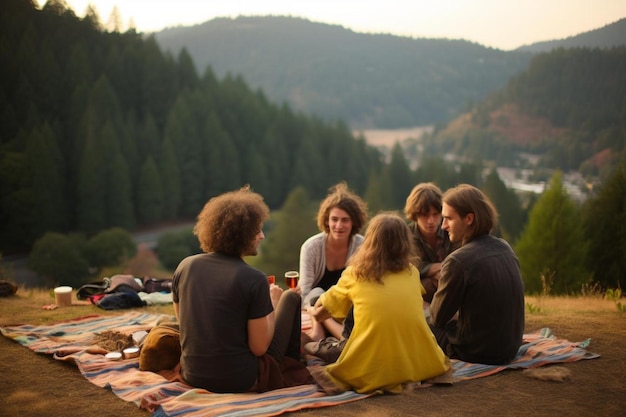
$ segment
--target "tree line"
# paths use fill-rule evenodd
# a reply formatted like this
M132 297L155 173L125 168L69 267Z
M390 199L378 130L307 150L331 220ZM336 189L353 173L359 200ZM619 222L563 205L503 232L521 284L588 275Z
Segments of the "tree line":
M626 233L621 226L626 220L626 160L622 162L597 193L582 205L574 201L564 188L560 171L555 172L546 190L523 211L516 193L503 191L504 185L494 169L485 179L481 187L494 203L499 213L499 224L492 233L505 238L514 248L519 258L526 293L549 295L597 294L609 289L622 289L626 284L626 259L622 256ZM99 278L106 271L113 273L124 272L136 250L129 233L118 228L101 232L89 240L79 235L64 236L58 233L48 232L36 242L30 261L31 268L45 278L48 285L79 285ZM272 211L270 219L264 226L266 238L261 244L258 257L247 257L247 262L269 274L281 277L284 271L298 269L300 247L305 240L317 232L316 217L319 201L312 200L304 187L296 187L289 195L281 208ZM169 277L182 258L201 252L198 241L191 228L163 234L159 239L156 251L164 277ZM511 235L509 227L515 215L527 217L518 237ZM378 212L369 207L370 216ZM402 207L390 208L401 212Z

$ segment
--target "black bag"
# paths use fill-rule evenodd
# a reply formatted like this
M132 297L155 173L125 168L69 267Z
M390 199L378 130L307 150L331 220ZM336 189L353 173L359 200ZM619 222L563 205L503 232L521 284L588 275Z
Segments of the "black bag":
M76 297L80 300L85 300L94 295L113 293L123 291L132 290L136 292L143 291L143 285L138 282L132 275L124 274L118 274L111 277L105 277L102 281L94 282L81 286L77 291Z
M153 278L145 277L143 283L144 288L144 292L148 293L161 292L167 292L167 293L171 292L172 286L172 279L165 279Z
M129 287L127 291L122 290L110 293L107 294L97 301L97 306L106 310L112 310L125 309L137 307L145 307L145 302L140 297L136 291Z
M89 283L82 286L77 290L76 296L78 300L87 300L91 296L95 295L104 294L110 285L110 278L106 278L102 281Z

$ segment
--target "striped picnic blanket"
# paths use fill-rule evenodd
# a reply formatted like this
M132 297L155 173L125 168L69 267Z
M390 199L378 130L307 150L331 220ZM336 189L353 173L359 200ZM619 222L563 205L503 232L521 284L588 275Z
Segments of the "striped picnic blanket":
M544 328L523 336L523 343L519 350L516 358L510 363L506 365L491 365L471 363L455 360L451 361L454 368L454 377L456 381L460 381L489 376L507 369L515 369L534 368L550 364L572 362L580 360L598 358L599 354L591 353L585 349L590 343L590 339L580 342L573 343L563 339L557 339L551 332L550 328Z
M149 330L162 321L170 321L174 317L167 315L156 315L133 311L115 316L89 316L50 325L35 326L27 325L1 327L2 334L38 353L50 354L56 359L75 363L87 380L96 385L110 390L123 400L135 403L138 407L151 411L153 416L272 416L303 409L327 407L367 398L375 394L360 394L350 391L337 395L329 396L319 391L315 385L305 385L260 393L216 394L202 389L197 389L181 382L176 382L164 372L159 374L140 370L138 358L110 362L104 356L106 350L94 343L96 333L113 330L127 334L142 330ZM491 375L505 369L530 368L553 363L567 362L600 357L585 350L589 340L581 343L573 343L555 338L547 328L526 335L518 357L509 365L495 366L467 363L453 360L455 380L461 381ZM309 324L304 316L303 328Z

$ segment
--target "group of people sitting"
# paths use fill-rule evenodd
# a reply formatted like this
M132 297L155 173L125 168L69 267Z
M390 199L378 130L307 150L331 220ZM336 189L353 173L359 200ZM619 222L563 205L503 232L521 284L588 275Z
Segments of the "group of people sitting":
M172 287L174 310L180 326L180 375L188 384L215 392L259 392L315 381L323 391L333 395L350 389L363 394L375 391L399 393L410 384L452 382L450 358L485 364L505 364L514 359L521 344L524 327L524 289L517 258L508 243L492 234L498 215L490 200L478 189L466 183L443 192L432 183L417 184L408 197L404 211L408 222L396 212L379 212L368 222L367 205L343 183L333 186L319 208L317 221L320 232L306 240L301 247L298 288L286 290L269 283L265 273L248 265L243 257L256 255L264 234L262 228L270 213L261 196L246 187L210 199L200 213L194 229L204 253L184 258L174 273ZM306 368L306 355L320 357L327 365ZM302 332L301 319L303 309L312 316L310 331ZM364 236L359 232L367 226Z

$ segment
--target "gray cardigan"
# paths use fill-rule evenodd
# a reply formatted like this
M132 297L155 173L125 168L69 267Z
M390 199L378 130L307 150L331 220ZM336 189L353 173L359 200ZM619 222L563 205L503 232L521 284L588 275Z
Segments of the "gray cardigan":
M322 232L307 239L301 246L299 270L300 275L299 286L302 292L303 305L308 305L307 297L311 291L321 280L324 274L326 266L325 251L325 244L328 233ZM347 258L349 259L363 242L364 238L361 234L356 234L352 236L349 246ZM319 296L322 292L317 292L311 295Z

